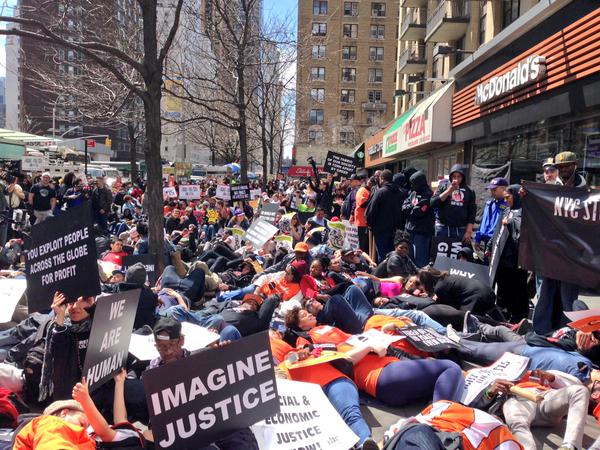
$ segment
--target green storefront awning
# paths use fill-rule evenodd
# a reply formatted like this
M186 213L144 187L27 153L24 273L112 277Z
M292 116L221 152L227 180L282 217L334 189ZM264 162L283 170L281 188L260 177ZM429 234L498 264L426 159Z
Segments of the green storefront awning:
M398 133L401 132L401 127L406 120L410 117L414 109L414 107L404 113L402 116L398 117L384 135L383 142L383 157L389 156L394 154L398 151L397 147L398 143Z
M25 149L24 145L12 144L4 143L0 142L0 159L17 160L21 160L25 153Z

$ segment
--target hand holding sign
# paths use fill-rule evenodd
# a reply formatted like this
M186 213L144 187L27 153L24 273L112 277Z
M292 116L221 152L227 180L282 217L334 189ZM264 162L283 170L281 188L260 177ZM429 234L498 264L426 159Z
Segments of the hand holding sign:
M64 321L66 310L66 297L61 292L55 292L53 302L51 307L55 315L55 321L58 325L62 326L64 325Z

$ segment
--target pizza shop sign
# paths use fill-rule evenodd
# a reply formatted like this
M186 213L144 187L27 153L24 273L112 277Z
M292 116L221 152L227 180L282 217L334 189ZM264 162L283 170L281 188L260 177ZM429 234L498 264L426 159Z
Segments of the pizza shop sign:
M515 67L501 75L495 76L477 86L475 96L475 105L481 105L490 102L528 84L538 81L544 77L546 72L546 62L545 57L537 55L532 55L518 63Z

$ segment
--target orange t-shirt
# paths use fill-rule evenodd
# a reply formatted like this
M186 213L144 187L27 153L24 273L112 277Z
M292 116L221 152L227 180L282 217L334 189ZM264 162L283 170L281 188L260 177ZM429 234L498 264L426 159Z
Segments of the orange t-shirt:
M95 441L90 437L85 429L80 426L69 423L59 417L43 415L32 420L16 435L13 450L27 450L31 449L40 450L93 450L97 447Z
M369 198L370 192L366 187L362 187L357 190L355 201L354 220L354 225L361 227L366 227L367 225L365 214L366 212L366 206L359 206L365 204Z
M270 287L271 283L267 283L261 287L260 292L267 297L276 294L281 295L283 301L289 300L293 297L300 292L300 283L289 283L283 277L280 281L274 282L274 286Z
M382 315L372 315L367 321L364 328L364 331L374 328L381 331L382 327L387 324L394 324L396 327L401 328L414 325L410 318L404 317L399 318ZM406 339L402 339L393 343L392 346L412 355L423 357L425 358L431 356L427 353L419 350Z

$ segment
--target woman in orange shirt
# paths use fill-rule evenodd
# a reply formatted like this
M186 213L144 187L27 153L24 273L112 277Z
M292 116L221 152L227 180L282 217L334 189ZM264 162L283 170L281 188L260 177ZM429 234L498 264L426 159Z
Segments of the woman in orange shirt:
M420 400L442 400L459 401L464 387L464 379L460 367L452 361L440 359L400 360L394 357L385 356L381 357L370 352L354 365L354 380L358 388L388 405L397 406ZM307 332L314 344L332 343L337 345L340 351L352 347L345 343L351 336L334 327L328 326L317 326L316 318L306 310L297 308L288 312L285 317L285 324L291 330Z

